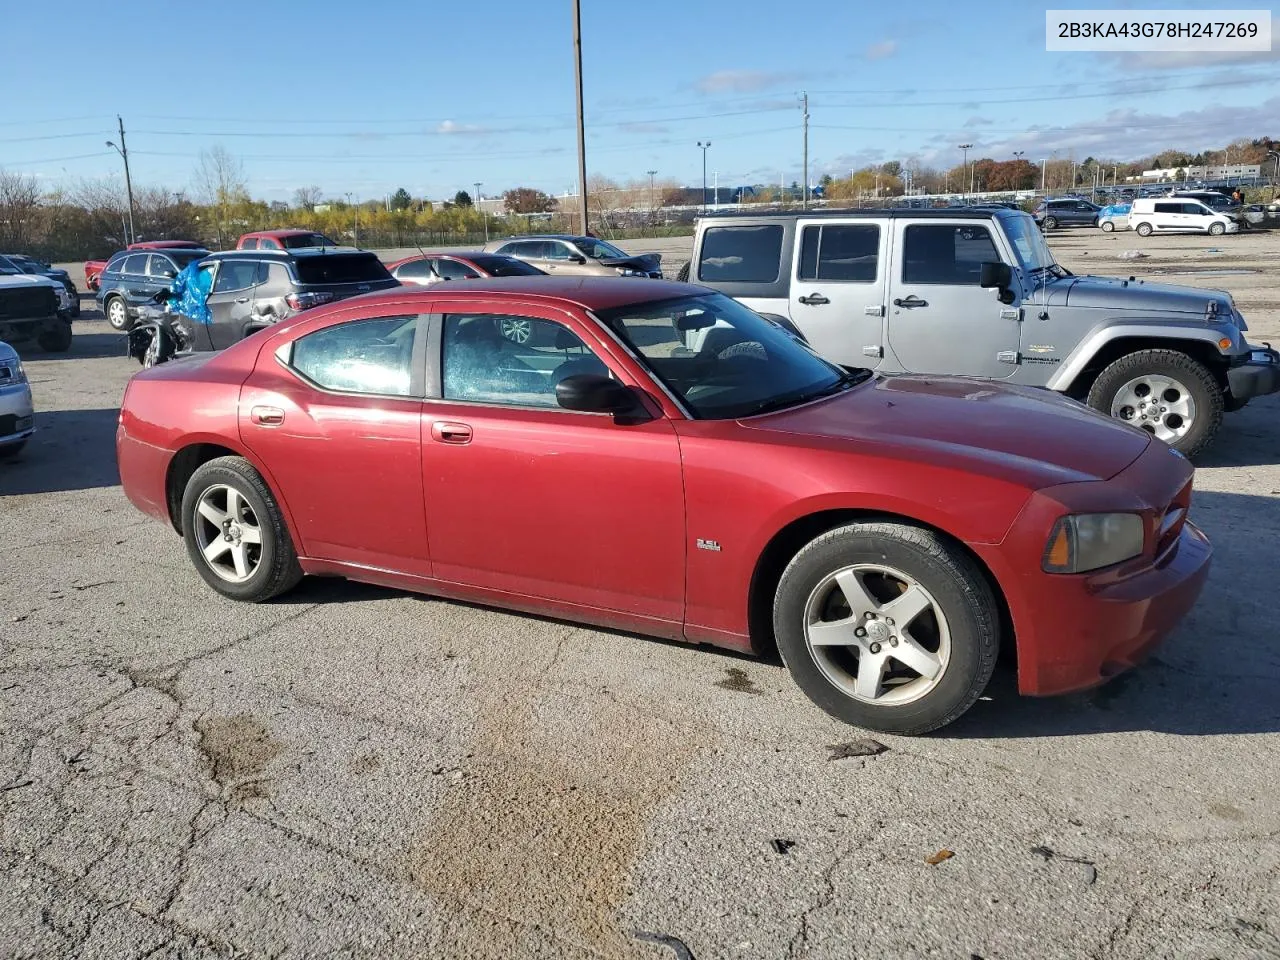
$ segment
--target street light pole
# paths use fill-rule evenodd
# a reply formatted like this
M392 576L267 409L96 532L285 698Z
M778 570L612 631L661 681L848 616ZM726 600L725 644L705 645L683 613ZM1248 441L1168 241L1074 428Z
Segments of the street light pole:
M650 215L650 221L653 222L655 218L654 193L654 178L656 175L656 170L651 169L647 171L650 181L649 201Z
M969 191L965 194L967 198L968 192L972 192L972 181L968 173L967 152L973 145L972 143L966 143L957 146L963 151L962 172L962 181L961 185L963 189L967 181Z
M353 194L347 191L345 194L349 205L353 207L354 217L353 245L359 248L359 233L358 210L358 205L353 202Z
M482 182L476 181L474 184L476 192L475 204L481 209L484 224L485 242L489 242L489 235L487 221L487 212L481 202L481 192Z
M576 105L577 117L577 136L579 185L579 209L581 233L587 236L589 228L585 151L585 131L584 122L580 9L580 0L573 0L573 29Z
M703 151L703 215L707 210L707 152L712 144L710 141L704 142L698 141L698 145Z
M125 135L122 118L118 114L119 147L113 141L107 141L106 145L113 148L121 155L124 165L126 184L128 208L128 234L127 243L132 243L136 238L136 233L134 227L134 202L131 184L131 179Z
M1026 151L1014 151L1013 156L1016 164L1020 166L1020 162ZM1021 181L1015 180L1015 183ZM1016 186L1014 190L1018 189Z

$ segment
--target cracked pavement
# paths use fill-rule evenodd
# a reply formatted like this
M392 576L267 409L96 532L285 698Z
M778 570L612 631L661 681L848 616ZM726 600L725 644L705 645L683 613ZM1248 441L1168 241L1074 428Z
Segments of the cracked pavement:
M337 581L308 581L282 601L254 607L224 601L202 584L172 531L135 513L116 485L113 444L116 406L133 366L118 335L92 317L80 323L70 356L30 356L40 431L21 459L0 469L0 957L13 958L449 957L828 958L853 957L1280 958L1280 665L1273 602L1280 572L1280 397L1228 417L1221 441L1199 472L1193 514L1218 548L1209 588L1187 622L1142 668L1092 693L1040 702L1016 698L1006 669L967 717L938 735L914 740L877 735L886 752L830 749L865 735L824 717L773 663ZM1280 338L1280 310L1247 311L1257 339ZM1278 291L1251 280L1250 297L1275 305Z

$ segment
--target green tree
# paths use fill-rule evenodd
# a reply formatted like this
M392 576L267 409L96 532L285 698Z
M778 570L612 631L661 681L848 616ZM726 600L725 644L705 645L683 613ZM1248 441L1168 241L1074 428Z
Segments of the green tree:
M409 193L402 187L397 189L390 199L390 206L393 211L400 211L408 209L412 203L412 199Z
M459 190L455 195L453 199L453 204L458 207L464 207L469 208L473 206L473 200L469 193L464 190Z
M902 171L902 167L900 161L890 161L881 165L880 169L882 173L894 177L901 177Z

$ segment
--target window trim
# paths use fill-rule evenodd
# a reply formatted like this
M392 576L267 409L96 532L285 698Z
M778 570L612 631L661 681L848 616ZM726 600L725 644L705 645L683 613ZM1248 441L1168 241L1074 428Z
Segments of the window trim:
M884 232L882 224L877 220L866 223L832 222L806 222L798 225L797 259L795 267L796 282L814 284L830 283L869 286L882 282L881 267ZM822 233L828 228L851 228L875 231L875 272L870 280L856 280L821 278L806 278L800 275L804 265L803 251L806 231L817 228L818 232L818 247L814 267L820 271L822 248Z
M420 402L429 398L425 388L430 376L425 369L429 333L425 328L433 318L433 314L394 313L380 316L360 316L342 319L328 325L310 330L280 344L273 352L275 362L305 386L325 395L365 399L394 400ZM390 319L394 317L416 317L417 321L411 353L410 392L406 394L392 393L377 393L343 390L327 387L313 380L292 364L294 346L300 339L354 323Z
M235 293L251 289L259 284L256 267L261 261L249 258L236 258L218 260L218 270L210 287L209 297L222 294ZM255 265L254 275L255 279L243 286L218 290L217 285L222 273L222 265L231 263L237 264L242 263Z

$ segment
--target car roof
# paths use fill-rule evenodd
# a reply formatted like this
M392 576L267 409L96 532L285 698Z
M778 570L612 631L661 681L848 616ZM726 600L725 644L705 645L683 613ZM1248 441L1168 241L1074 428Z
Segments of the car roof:
M437 257L449 257L464 260L472 260L477 257L498 258L509 260L516 259L504 254L477 249L469 249L457 250L452 249L448 250L428 250L406 256L387 263L387 268L390 270L407 263L423 259Z
M269 249L229 250L210 253L205 259L215 260L260 259L277 259L283 261L291 259L357 254L375 256L372 252L353 247L327 246L316 246L314 247L298 247L281 250Z
M500 239L502 243L525 240L558 240L572 242L590 241L596 239L579 234L532 234L528 235L521 235Z
M241 240L247 237L262 238L264 237L276 239L302 235L306 235L319 234L320 232L316 230L297 228L281 229L249 232L241 235Z
M364 295L360 300L420 300L425 303L450 297L460 292L475 294L476 300L537 300L572 304L590 310L600 310L635 304L666 300L684 296L710 295L716 292L706 287L666 280L592 276L522 276L450 281L442 289L439 285L422 288L401 287Z
M708 222L727 220L780 220L837 218L870 219L911 219L940 217L945 218L968 219L1018 214L1022 212L1004 208L990 208L964 207L960 208L935 208L831 209L791 211L741 212L736 211L708 214L698 220Z

